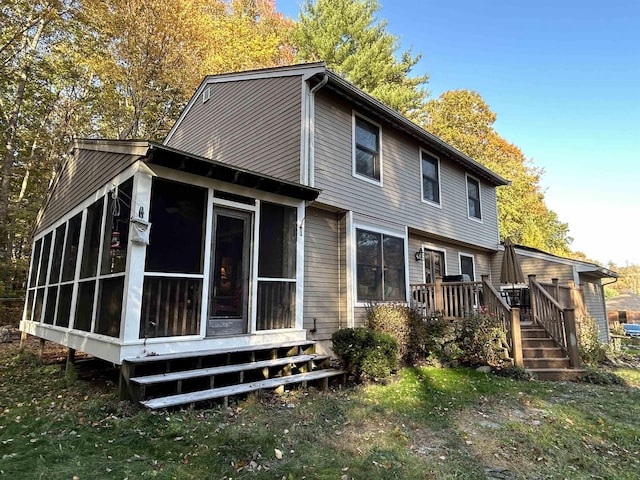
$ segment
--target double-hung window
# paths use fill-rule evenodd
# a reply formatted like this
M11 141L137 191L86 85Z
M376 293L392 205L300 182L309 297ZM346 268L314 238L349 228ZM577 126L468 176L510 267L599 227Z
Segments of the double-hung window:
M402 238L356 228L356 237L357 287L357 302L374 301L406 301L405 284L405 265L404 242Z
M471 177L467 176L466 180L467 186L468 212L468 216L473 219L480 220L482 219L481 209L480 186L479 181Z
M381 166L380 143L380 127L377 125L358 116L354 116L354 148L353 171L354 175L364 177L364 178L378 183L381 182Z
M440 178L439 159L436 157L422 150L421 155L422 188L422 197L424 201L435 204L440 205Z

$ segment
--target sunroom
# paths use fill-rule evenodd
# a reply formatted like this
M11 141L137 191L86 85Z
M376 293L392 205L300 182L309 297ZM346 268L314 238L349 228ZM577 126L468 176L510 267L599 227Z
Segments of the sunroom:
M306 202L316 199L320 191L193 155L150 142L85 140L77 142L73 157L67 161L55 181L36 227L26 303L20 330L118 364L128 358L171 353L195 352L224 347L239 347L305 339L302 321L304 214Z

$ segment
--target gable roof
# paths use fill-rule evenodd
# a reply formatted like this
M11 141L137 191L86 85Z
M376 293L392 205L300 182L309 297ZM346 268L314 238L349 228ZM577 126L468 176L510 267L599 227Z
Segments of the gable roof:
M326 67L324 62L311 63L206 76L203 81L185 107L174 125L162 143L167 144L191 108L209 85L225 82L293 76L300 76L303 81L307 81L312 85L330 89L333 93L346 99L371 115L386 121L396 128L415 138L420 142L428 145L439 153L443 154L469 171L495 186L510 185L511 182L458 150L357 87Z
M615 297L606 300L606 305L608 310L629 311L640 311L640 295L633 293L623 293Z

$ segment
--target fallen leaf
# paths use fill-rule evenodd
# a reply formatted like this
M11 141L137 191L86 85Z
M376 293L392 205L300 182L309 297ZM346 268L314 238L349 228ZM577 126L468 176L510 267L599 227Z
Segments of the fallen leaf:
M283 454L282 451L276 448L274 451L275 451L275 455L278 460L279 458L279 460L283 458Z

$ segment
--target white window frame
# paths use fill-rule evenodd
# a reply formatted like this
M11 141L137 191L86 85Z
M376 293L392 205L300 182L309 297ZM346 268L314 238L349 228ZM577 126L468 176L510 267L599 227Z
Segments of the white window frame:
M465 177L466 195L467 213L468 219L481 223L483 222L482 207L482 191L481 184L480 180L466 173ZM476 182L478 185L478 192L479 212L480 216L478 217L472 216L470 210L469 180Z
M404 275L405 289L404 300L378 300L377 302L381 303L408 302L410 286L409 288L408 243L408 234L406 230L402 232L383 229L365 224L353 223L351 231L351 266L353 282L352 292L355 307L364 307L368 305L368 301L362 301L358 299L358 286L357 263L357 230L363 230L384 235L395 237L403 240L404 252Z
M475 255L463 252L458 252L458 257L459 271L461 275L463 274L462 269L462 258L463 256L471 259L472 264L473 268L473 276L470 280L475 282L477 277L476 270L476 266Z
M420 174L421 196L421 202L440 208L442 208L442 200L441 177L441 166L439 157L421 148L419 150ZM438 202L425 198L424 185L423 158L426 155L435 161L436 165L437 175L437 182Z
M382 126L378 123L365 116L353 111L352 114L352 176L378 186L383 186L383 166L382 143ZM379 180L362 174L357 172L356 167L356 154L357 150L356 139L357 119L362 120L378 128L378 150L377 154L380 176Z

